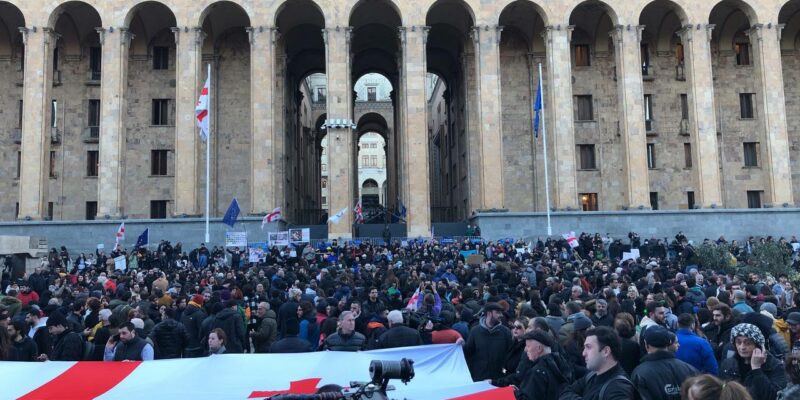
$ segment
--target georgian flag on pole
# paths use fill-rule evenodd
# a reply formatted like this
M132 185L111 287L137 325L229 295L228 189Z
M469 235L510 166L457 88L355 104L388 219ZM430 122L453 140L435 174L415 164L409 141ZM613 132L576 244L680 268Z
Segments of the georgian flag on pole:
M571 231L571 232L563 234L562 236L568 243L570 247L574 249L575 248L579 246L579 244L574 232Z
M121 240L124 240L125 231L124 220L119 227L116 233L116 238L115 242L117 246Z
M209 120L208 116L209 112L209 99L210 75L209 75L201 92L199 99L196 104L195 114L196 113L197 126L200 128L200 136L203 141L207 141L209 133Z
M281 208L279 207L274 208L271 213L266 214L262 220L261 227L263 229L265 224L273 222L279 219L281 215Z
M361 201L360 199L355 206L354 208L355 216L355 223L360 224L364 223L363 215L363 211Z

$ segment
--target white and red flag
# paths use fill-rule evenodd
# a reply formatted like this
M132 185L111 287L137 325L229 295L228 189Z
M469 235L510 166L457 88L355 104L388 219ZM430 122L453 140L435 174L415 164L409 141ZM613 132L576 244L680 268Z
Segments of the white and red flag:
M364 222L363 214L363 210L361 202L361 200L359 200L355 206L354 209L355 214L356 218L355 219L355 223L360 224Z
M271 213L266 214L262 220L261 226L262 230L265 224L273 222L277 220L281 217L281 208L279 207L274 208Z
M210 75L206 81L196 105L195 111L196 115L197 125L200 129L200 136L203 141L207 141L209 134L209 105L210 79Z
M116 236L115 243L119 245L120 241L124 240L125 235L125 231L124 220L119 227L116 233Z
M575 248L579 246L579 243L576 237L574 232L570 232L562 235L562 236L568 243L570 247L571 248Z

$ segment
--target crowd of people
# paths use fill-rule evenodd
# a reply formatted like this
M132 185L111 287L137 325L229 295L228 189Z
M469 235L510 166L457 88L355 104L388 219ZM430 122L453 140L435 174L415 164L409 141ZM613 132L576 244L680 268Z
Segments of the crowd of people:
M9 261L3 271L0 303L0 361L113 361L187 358L236 353L294 353L320 351L351 351L449 343L461 345L473 380L514 387L518 399L744 399L800 399L800 294L790 276L712 270L697 262L692 243L680 232L672 240L646 239L632 232L626 239L582 233L573 244L562 238L493 242L477 239L409 240L386 243L339 242L268 249L261 261L251 263L243 249L199 246L186 253L182 244L163 241L154 250L117 248L107 255L101 251L72 258L65 246L53 251L31 275L15 279ZM733 257L744 257L751 249L752 237L741 245L719 238L715 244L727 247ZM791 254L795 240L764 238L785 245ZM117 269L113 258L126 256L126 268ZM639 249L639 258L621 260L633 249Z

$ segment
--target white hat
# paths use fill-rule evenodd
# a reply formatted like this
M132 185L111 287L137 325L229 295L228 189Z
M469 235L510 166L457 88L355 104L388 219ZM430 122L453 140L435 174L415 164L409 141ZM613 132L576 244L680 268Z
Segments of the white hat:
M134 326L135 328L140 329L144 329L144 322L142 319L138 318L134 318L130 321Z
M387 320L393 324L402 324L403 322L403 316L401 311L397 310L393 310L388 313Z

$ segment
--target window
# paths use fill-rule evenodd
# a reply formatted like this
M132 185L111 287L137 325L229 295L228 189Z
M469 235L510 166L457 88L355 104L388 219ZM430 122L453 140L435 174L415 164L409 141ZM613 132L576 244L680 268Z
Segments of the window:
M591 95L579 95L575 97L576 111L575 120L578 121L593 121L593 104Z
M51 104L51 118L50 125L53 129L57 127L57 122L58 106L57 101L56 99L52 99Z
M89 58L90 80L96 81L101 79L101 60L102 60L100 47L91 47L90 50Z
M367 167L368 165L369 160L369 156L365 155L362 157L361 167Z
M87 116L88 114L87 127L99 127L101 114L100 113L100 99L89 99L88 102L88 109Z
M649 193L650 201L650 205L652 210L657 210L659 209L658 200L658 192L651 192Z
M320 102L325 102L326 100L326 88L324 87L318 87L317 90L317 101Z
M684 149L685 169L689 169L693 167L692 158L691 144L689 143L684 143Z
M166 126L170 124L169 116L170 100L168 99L152 99L152 120L151 124L155 126Z
M762 208L761 198L762 196L763 191L747 191L747 198L748 208Z
M370 156L370 166L373 167L377 167L377 155L374 155Z
M736 43L734 48L736 55L736 65L750 65L750 47L749 43Z
M740 93L740 118L745 119L753 119L754 117L753 101L754 95L753 93Z
M649 169L654 169L656 168L656 164L655 145L651 143L649 143L648 142L646 152L647 150L647 164Z
M583 44L577 44L574 49L575 53L574 52L575 66L590 66L590 62L589 45Z
M584 170L589 170L596 169L595 149L595 145L591 144L584 144L578 145L579 163L579 169Z
M19 217L19 202L16 202L15 205L14 219L18 219Z
M97 201L87 201L86 204L85 208L86 212L85 217L86 220L95 220L95 219L97 215Z
M167 206L168 200L154 200L150 202L150 219L163 219L167 218Z
M169 55L170 51L169 47L159 46L155 46L153 49L153 70L167 70L169 67Z
M367 87L367 100L370 101L376 101L377 97L376 87L372 86L371 87Z
M641 57L642 67L642 76L646 76L650 75L650 67L649 48L648 44L642 43L640 46Z
M688 109L688 98L687 94L680 94L681 119L684 120L688 120L688 114L689 116Z
M95 150L88 150L87 153L87 177L97 177L99 168L99 151Z
M17 126L18 128L22 128L23 122L23 100L19 100L18 103L18 122Z
M327 171L327 164L322 164L321 167L322 171L325 172Z
M52 202L48 202L47 207L47 218L48 220L52 220L54 215L54 203Z
M694 192L692 191L687 191L687 208L690 209L694 209L695 207L695 199Z
M322 196L322 204L325 205L327 204L327 198L326 196Z
M151 175L156 176L166 176L168 173L167 168L168 150L151 150Z
M21 151L18 151L17 154L17 160L16 179L19 179L21 174Z
M53 58L52 62L54 74L58 72L59 70L59 49L56 45L53 51Z
M675 51L677 63L681 65L684 64L684 49L682 43L677 43Z
M583 211L598 211L597 193L580 193L580 199Z
M56 152L54 151L50 151L49 164L49 177L52 178L57 178L56 167Z
M326 189L327 187L327 181L328 180L324 179L321 181L321 185L322 189Z
M645 123L646 131L648 132L652 131L654 127L653 120L653 112L652 99L652 95L646 94L644 97L644 103Z
M743 142L744 160L744 167L759 167L758 157L759 147L759 142Z

